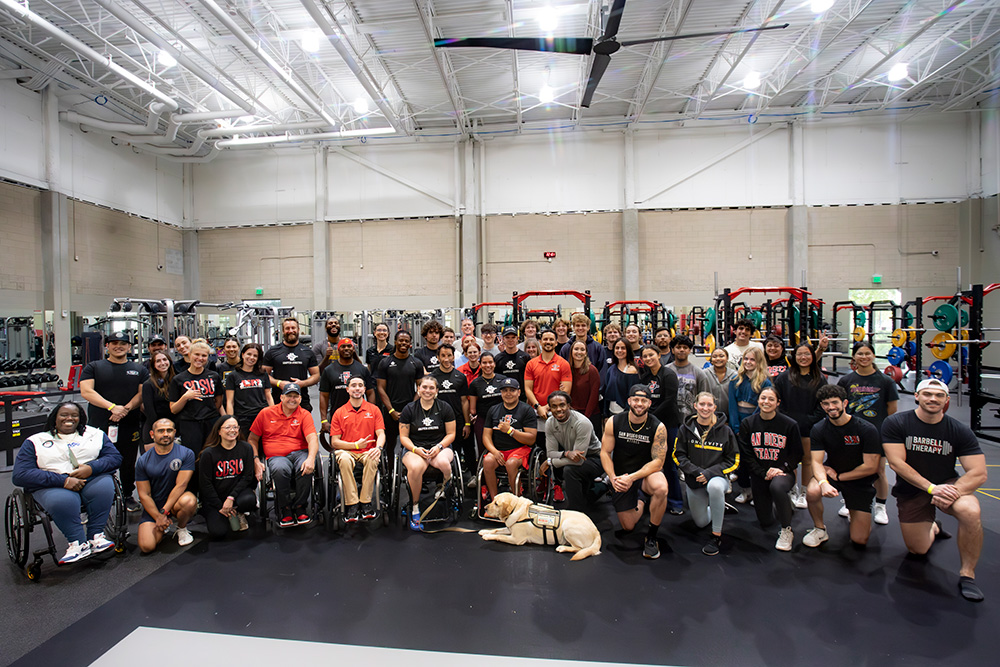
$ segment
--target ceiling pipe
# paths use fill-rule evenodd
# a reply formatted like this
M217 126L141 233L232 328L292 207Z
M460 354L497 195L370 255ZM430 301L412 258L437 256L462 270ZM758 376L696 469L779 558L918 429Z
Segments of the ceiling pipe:
M29 78L35 75L35 71L28 69L12 69L8 70L0 70L0 80L6 79Z
M338 132L331 132L297 135L272 136L240 139L229 139L215 142L216 148L238 149L243 148L263 148L275 144L298 142L306 142L337 139L355 138L365 136L369 134L376 135L390 134L390 127L365 131L361 130L349 130Z
M146 123L142 125L131 123L120 123L107 121L78 113L74 111L59 112L60 119L67 122L85 125L89 127L110 132L123 133L135 135L154 135L162 140L163 136L158 134L159 121L166 109L165 105L158 103L152 103L149 108L149 112Z
M313 0L299 0L332 45L337 51L376 105L392 128L399 134L407 134L392 109L387 105L382 92L376 89L350 51L340 37L338 32L318 7Z
M247 48L259 58L317 114L326 121L329 127L338 127L342 124L330 115L324 108L321 102L306 90L277 62L269 54L259 47L258 43L237 24L230 15L213 0L197 0L200 4L220 22ZM0 0L4 2L10 2L13 0Z
M253 103L245 100L227 87L215 76L193 61L184 53L145 24L138 20L134 14L126 10L119 4L110 0L93 0L96 3L155 46L169 53L181 65L248 114L256 114L256 108Z
M323 121L310 121L309 122L278 124L261 124L225 127L210 129L199 131L199 135L203 134L207 137L219 137L239 134L240 135L253 133L274 132L320 129L328 125Z
M151 84L113 62L110 58L104 55L50 23L37 14L19 4L16 0L0 0L0 6L4 7L13 14L47 33L80 55L107 68L118 76L148 93L167 106L168 111L173 111L179 108L178 103Z
M201 112L179 113L172 114L171 120L181 124L186 123L192 123L209 121L244 117L251 114L247 114L240 111L230 111L211 111Z

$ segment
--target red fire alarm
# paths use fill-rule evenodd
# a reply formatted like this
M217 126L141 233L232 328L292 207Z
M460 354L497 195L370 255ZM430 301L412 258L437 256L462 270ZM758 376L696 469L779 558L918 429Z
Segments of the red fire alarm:
M546 260L550 260L550 261L556 257L556 252L548 251L544 253L544 257Z

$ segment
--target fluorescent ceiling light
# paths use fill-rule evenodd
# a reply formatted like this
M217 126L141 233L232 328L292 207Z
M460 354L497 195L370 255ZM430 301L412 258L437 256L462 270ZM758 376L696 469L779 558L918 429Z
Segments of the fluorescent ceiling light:
M751 90L755 89L760 86L761 82L761 78L760 74L754 71L750 71L746 76L743 81L743 87L746 89Z
M891 82L896 82L904 79L908 77L908 63L897 63L887 72L887 79Z
M538 96L539 101L544 104L550 104L554 99L554 91L547 83L541 87Z
M835 0L811 0L811 10L815 13L819 14L824 12L830 8L834 4Z
M315 53L319 50L321 41L319 40L324 36L319 29L305 31L302 35L300 41L303 50L309 53Z
M178 65L176 60L168 51L160 49L158 52L156 57L157 63L166 68L170 68Z
M537 11L537 21L541 30L545 33L550 33L554 31L558 25L558 12L550 5L546 5Z
M352 106L354 110L357 114L363 114L367 113L369 109L368 105L368 101L363 97L358 97L353 101Z

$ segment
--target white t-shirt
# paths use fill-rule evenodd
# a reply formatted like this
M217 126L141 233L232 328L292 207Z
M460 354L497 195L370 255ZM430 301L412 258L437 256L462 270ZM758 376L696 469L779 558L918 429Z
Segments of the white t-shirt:
M728 363L728 367L735 372L738 372L744 355L749 348L756 345L764 352L764 346L762 342L758 340L750 340L746 346L740 347L734 342L724 347L729 356Z

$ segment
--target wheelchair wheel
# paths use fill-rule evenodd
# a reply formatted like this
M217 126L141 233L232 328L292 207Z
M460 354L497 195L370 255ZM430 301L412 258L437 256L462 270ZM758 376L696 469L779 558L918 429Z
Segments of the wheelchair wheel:
M5 528L7 551L12 562L19 568L25 567L29 556L29 534L31 526L27 497L21 489L17 488L7 497L5 508Z
M25 567L25 573L28 579L36 583L39 582L41 574L41 560L36 560Z
M329 458L328 472L326 482L326 499L327 505L325 517L325 526L328 531L334 532L340 529L338 518L340 514L340 495L338 491L338 471L334 455L332 452Z
M544 450L534 449L531 455L528 474L528 484L530 487L528 495L534 502L542 504L551 505L553 500L554 493L553 478L554 472L551 468L545 477L542 476L540 471L542 464L547 460L547 454Z
M121 486L117 476L113 476L115 490L112 505L105 528L105 533L109 539L115 543L115 553L123 553L126 548L126 542L129 534L128 529L127 512Z
M402 514L401 499L401 485L405 480L402 475L402 452L398 452L395 461L393 472L391 490L392 498L389 510L393 516L393 522L398 525Z
M312 483L311 499L313 516L317 522L326 523L328 512L326 486L326 480L323 472L322 459L317 455L318 463L314 468Z

